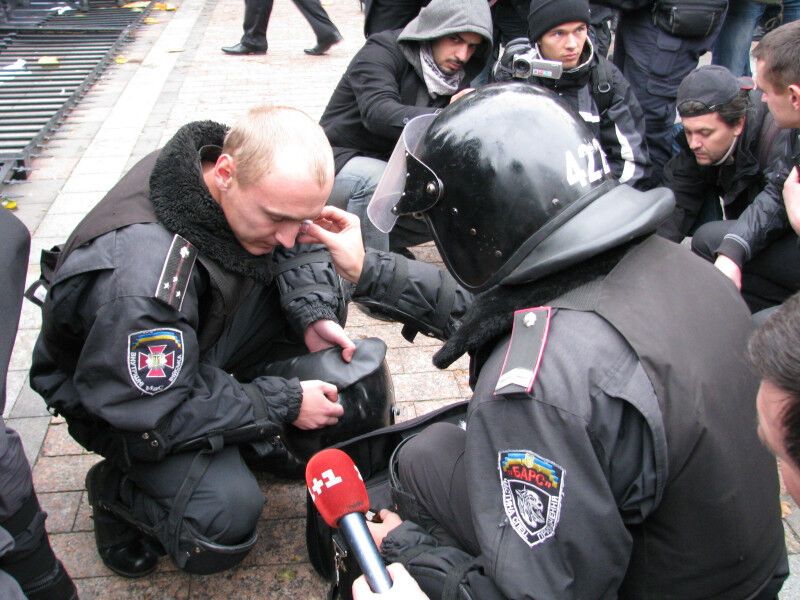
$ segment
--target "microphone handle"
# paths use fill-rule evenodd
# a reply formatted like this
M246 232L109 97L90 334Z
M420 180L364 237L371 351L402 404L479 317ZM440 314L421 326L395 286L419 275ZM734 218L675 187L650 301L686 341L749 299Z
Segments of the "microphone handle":
M372 592L379 594L387 593L392 588L392 581L367 527L364 515L358 511L345 515L339 522L339 527L342 531L351 551L355 556L356 560L361 568Z

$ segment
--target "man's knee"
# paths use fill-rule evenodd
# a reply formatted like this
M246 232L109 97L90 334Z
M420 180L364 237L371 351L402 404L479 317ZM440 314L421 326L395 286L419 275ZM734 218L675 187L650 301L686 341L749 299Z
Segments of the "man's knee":
M697 229L692 238L691 248L694 253L709 261L714 261L717 248L721 243L723 238L728 231L732 222L728 221L714 221L705 224Z
M236 544L253 534L264 503L264 497L254 478L249 474L245 477L231 477L219 482L218 486L202 495L208 495L203 502L203 516L193 518L193 525L204 537L223 544Z

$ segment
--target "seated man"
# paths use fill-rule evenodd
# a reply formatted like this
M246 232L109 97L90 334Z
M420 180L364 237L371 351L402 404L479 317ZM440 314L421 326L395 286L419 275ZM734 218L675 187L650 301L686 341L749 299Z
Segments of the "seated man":
M435 112L457 98L475 74L481 71L488 57L492 41L491 15L486 0L467 0L462 3L453 3L448 0L433 0L404 29L382 32L371 36L355 56L336 87L320 121L333 148L337 175L329 203L354 213L365 222L364 237L366 246L387 250L390 245L389 237L367 223L366 208L405 123L416 116ZM402 220L391 241L392 248L403 248L430 240L429 235L421 222L410 217Z
M741 364L752 319L738 293L707 263L652 233L675 204L668 189L639 192L603 173L599 179L568 183L565 171L579 167L588 173L600 160L589 130L552 93L531 85L511 84L485 87L433 117L419 117L408 124L398 158L386 167L399 176L376 190L369 213L385 230L402 214L419 212L432 232L449 272L390 253L362 250L356 217L328 206L306 233L327 245L341 274L356 285L354 297L386 306L387 314L448 341L433 359L440 368L469 353L472 394L464 428L443 421L430 426L397 448L389 471L401 516L382 510L383 524L368 523L386 560L402 562L430 598L438 600L448 588L463 598L498 599L703 598L774 600L788 572L775 461L755 435L757 378Z
M678 90L677 107L685 135L678 140L682 150L665 165L663 185L675 192L676 210L658 229L659 234L678 243L705 222L717 219L737 219L767 184L766 171L775 157L774 150L782 150L786 131L779 130L761 97L761 91L751 92L724 67L708 65L698 68L685 78Z
M617 68L604 57L596 54L592 43L588 36L590 12L587 0L531 0L528 21L528 37L535 57L563 63L563 72L560 77L530 76L525 81L549 88L557 93L575 109L592 130L605 154L613 174L621 182L638 188L649 174L649 162L643 113L627 82ZM495 69L495 80L508 81L514 78L512 67L514 57L531 49L526 42L518 43L511 41Z
M43 310L43 328L32 355L31 386L44 397L49 407L66 418L70 433L80 444L106 458L89 470L86 480L100 556L108 567L125 577L141 576L155 568L159 553L166 549L180 569L193 573L217 572L240 562L256 542L256 525L264 500L255 478L242 461L238 444L252 442L268 453L285 423L311 430L335 423L343 412L335 386L325 382L260 376L262 369L273 360L306 352L338 343L348 360L355 348L337 321L341 287L326 251L309 246L292 249L302 221L319 215L331 190L333 176L332 151L320 127L303 112L283 107L258 107L232 128L206 120L183 126L168 143L136 164L76 228L62 251Z
M780 154L767 173L767 184L736 221L718 221L709 223L700 228L693 237L692 250L709 261L714 261L715 266L734 282L753 312L769 308L778 304L800 289L800 252L797 235L790 225L783 197L784 186L800 156L800 129L791 129L782 149L776 149ZM800 128L800 21L795 21L769 32L753 51L757 69L757 84L777 126L783 128Z

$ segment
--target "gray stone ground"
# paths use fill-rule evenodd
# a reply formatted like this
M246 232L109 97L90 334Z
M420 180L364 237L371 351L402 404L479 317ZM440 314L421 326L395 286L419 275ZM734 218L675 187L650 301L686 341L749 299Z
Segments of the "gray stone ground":
M275 3L269 34L270 51L266 56L228 57L219 48L236 42L241 34L242 0L181 0L176 12L154 12L157 23L142 26L121 54L128 62L113 65L50 139L33 165L35 169L27 181L3 186L0 191L18 202L17 214L33 234L28 280L37 278L39 250L63 241L80 219L138 158L163 144L184 122L203 118L228 123L253 104L268 102L295 106L318 118L349 59L363 43L363 17L357 0L335 0L325 6L346 38L325 57L307 57L301 50L314 44L314 35L293 4L285 0ZM165 558L154 575L136 581L114 576L100 561L95 550L91 518L83 483L86 470L99 459L73 443L62 420L49 416L40 397L29 389L27 376L31 351L41 323L37 308L26 301L10 367L5 417L21 433L41 502L49 514L47 524L54 547L78 585L82 598L184 599L189 598L324 598L324 583L308 565L304 543L304 488L301 484L262 479L267 501L259 527L261 540L242 566L226 573L204 577L183 575ZM386 340L402 420L469 396L466 360L460 360L447 371L436 371L429 362L439 343L421 336L413 346L400 337L399 326L375 321L352 309L347 329L352 337L377 336ZM784 520L793 566L798 564L800 521L796 507L784 494ZM436 250L430 246L414 249L420 259L439 262ZM800 598L800 582L793 577L781 597Z

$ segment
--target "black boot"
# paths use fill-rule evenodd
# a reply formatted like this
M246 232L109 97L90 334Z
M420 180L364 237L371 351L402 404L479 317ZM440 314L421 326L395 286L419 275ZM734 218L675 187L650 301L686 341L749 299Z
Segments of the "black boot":
M87 473L86 480L89 502L93 509L94 531L99 555L106 566L119 575L130 578L142 577L150 573L156 568L159 557L163 552L158 542L150 538L133 525L116 515L110 510L118 501L120 474L108 461L102 461L93 466Z
M75 586L61 562L57 560L49 544L49 539L44 527L46 515L41 509L34 491L16 513L0 524L14 537L15 547L11 552L0 557L0 568L16 579L25 594L29 600L77 600L78 596Z

